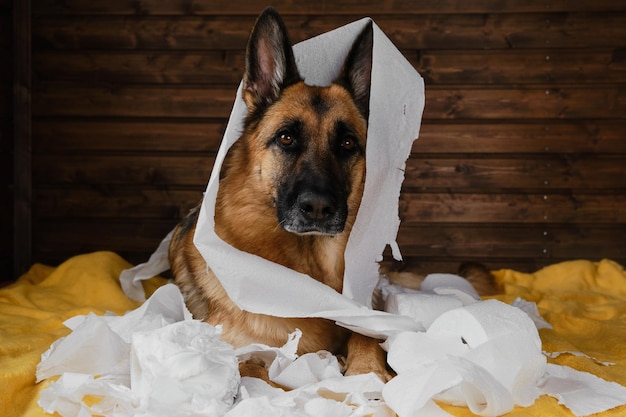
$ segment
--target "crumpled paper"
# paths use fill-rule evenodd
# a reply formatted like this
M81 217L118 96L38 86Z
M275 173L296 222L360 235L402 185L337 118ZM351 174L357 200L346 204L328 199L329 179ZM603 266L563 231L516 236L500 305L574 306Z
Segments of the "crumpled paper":
M428 291L415 291L384 284L382 290L389 297L404 292L409 295L398 303L404 311L421 311L405 304L422 303L425 297L432 298L430 305L451 297L472 302L443 311L422 331L397 331L384 342L390 365L398 375L385 385L375 374L344 377L339 359L325 351L297 356L301 331L294 332L281 348L254 344L237 349L219 340L220 328L192 319L178 287L168 284L158 290L141 307L122 316L77 316L65 322L73 332L56 342L43 355L37 370L37 380L50 379L38 402L46 412L57 412L64 417L98 415L116 417L248 416L253 411L255 416L408 416L412 415L449 416L436 402L464 405L477 415L495 416L507 413L515 406L530 406L540 394L552 395L579 417L600 412L626 403L626 387L571 368L547 364L533 320L522 309L494 300L482 301L474 299L473 290L461 295L465 283L461 278L441 275L429 278ZM256 378L239 378L237 363L250 360L267 363L270 380L286 389L275 388ZM406 319L421 323L421 314ZM437 294L442 288L447 294Z
M61 375L59 379L51 383L42 393L38 404L48 413L57 412L65 417L98 415L115 416L222 416L232 405L239 386L238 363L232 346L220 340L220 329L192 319L176 286L170 284L158 289L143 306L123 316L101 316L91 315L74 317L65 323L74 331L53 344L43 355L37 369L37 381ZM86 402L85 395L98 399L93 403Z

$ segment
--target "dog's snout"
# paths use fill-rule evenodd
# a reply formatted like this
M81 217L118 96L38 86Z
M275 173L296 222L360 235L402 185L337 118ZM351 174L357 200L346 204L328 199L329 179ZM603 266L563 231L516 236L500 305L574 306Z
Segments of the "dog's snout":
M337 211L337 203L329 196L312 192L305 192L298 197L298 208L305 217L312 221L324 221L334 216Z

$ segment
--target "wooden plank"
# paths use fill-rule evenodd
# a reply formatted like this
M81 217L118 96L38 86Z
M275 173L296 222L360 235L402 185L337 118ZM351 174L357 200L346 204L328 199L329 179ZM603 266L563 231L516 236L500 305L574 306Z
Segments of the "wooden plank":
M7 117L13 115L11 110L12 106L12 101L11 86L4 84L0 84L0 117Z
M625 50L561 50L547 49L542 51L530 50L463 51L423 51L420 58L415 50L402 51L424 78L427 85L464 84L468 85L483 84L577 84L581 83L610 84L619 83L626 78L626 60L620 58ZM67 81L89 83L152 84L203 84L236 86L243 75L243 51L178 51L174 52L166 51L92 51L39 51L33 56L36 79L46 81Z
M461 87L454 89L447 87L426 88L426 105L423 116L424 119L579 119L600 119L623 118L626 107L626 88L618 85L609 87L584 86L586 87L538 88L523 87L504 89L502 87L486 88Z
M3 57L2 62L0 65L0 88L6 88L6 86L10 85L12 81L12 69L10 64L11 62L10 56L12 56L8 50L4 50L0 48L0 57ZM0 94L9 94L4 91L0 91Z
M544 267L560 262L570 261L572 258L516 258L482 257L477 255L470 257L453 258L455 257L427 259L419 256L405 256L402 262L397 262L388 257L383 261L383 265L393 271L406 272L410 272L424 276L431 273L458 273L459 264L466 262L477 262L483 264L491 271L506 269L528 273L532 273L537 271ZM593 261L600 261L602 256L584 258Z
M35 119L33 126L33 134L34 138L33 149L34 153L113 152L126 152L130 151L143 152L217 152L226 126L226 121L176 121L157 119L148 121L126 120L103 120L49 119Z
M407 189L428 191L443 190L483 190L490 189L494 192L505 190L563 190L618 190L622 193L625 187L626 167L623 156L605 156L597 157L569 155L565 154L560 157L556 156L539 157L535 156L513 158L509 159L491 158L438 159L430 155L421 155L408 161L406 169L406 177L403 187Z
M626 224L626 194L562 194L546 193L542 194L518 193L498 193L494 194L478 193L412 193L404 192L400 199L400 217L403 223L407 225L426 222L447 223L497 223L531 224L542 223L548 224L561 223L573 224L590 223L599 225Z
M553 0L548 4L543 0L508 0L504 9L500 0L476 0L469 2L458 0L391 1L327 2L295 2L291 0L276 0L271 3L284 15L297 14L311 15L320 14L358 14L369 15L373 13L381 14L394 13L411 14L434 13L477 13L500 12L506 13L558 11L624 11L624 5L612 0L586 0L573 2L565 0ZM231 15L258 14L268 2L262 1L236 0L203 2L183 0L144 0L139 3L133 0L110 0L106 2L86 2L82 0L40 0L34 6L34 14L95 14L118 15L201 15L226 14Z
M12 115L8 115L0 117L0 153L8 155L12 152L13 147L12 126L12 118L8 117ZM12 178L12 170L9 176L8 172L6 177L1 177L7 179ZM12 167L12 158L10 158L11 165Z
M33 174L34 182L38 187L56 184L63 184L75 186L82 185L101 185L105 187L109 185L136 184L166 187L181 186L195 186L198 190L202 190L208 181L214 161L214 157L206 155L174 156L164 155L152 156L136 155L38 155L33 155Z
M426 88L426 106L423 119L553 119L611 119L624 117L626 106L626 85L596 87L564 87L559 89L536 87L512 88L483 88L465 87ZM129 86L108 88L80 86L52 83L40 83L33 101L33 112L34 116L123 117L157 117L228 118L236 92L234 88L214 88L182 86Z
M169 52L153 51L112 52L92 51L85 52L63 51L39 51L34 56L35 77L39 80L48 81L62 81L90 83L150 84L195 84L226 85L235 89L239 83L243 73L243 50L231 51L215 51L210 50L202 52L184 51Z
M403 49L458 49L563 48L602 48L623 47L622 39L626 38L626 13L609 12L605 13L544 13L522 14L495 14L371 15L398 48ZM162 17L144 16L132 16L120 17L104 15L100 16L36 16L33 34L36 49L148 49L171 50L242 50L255 20L255 15L246 15L235 18L231 16ZM362 15L323 15L285 16L285 23L289 29L291 41L296 42L315 36L359 19Z
M626 123L622 120L574 120L562 121L550 119L539 123L531 120L512 122L502 122L482 121L478 122L450 121L437 121L425 120L422 124L419 137L414 143L412 150L413 155L450 153L471 154L479 153L488 154L548 154L555 153L594 154L599 153L626 154Z
M466 50L450 51L422 51L421 62L413 64L424 78L427 85L464 84L468 85L479 84L582 84L620 84L626 77L626 61L623 57L625 50L616 48L604 50L583 49L579 50L556 49L534 50L507 50L473 51L469 54Z
M11 10L7 8L8 9L0 9L0 51L3 55L6 53L10 53L12 46L11 42L12 38L12 32L13 28L12 21L12 14Z
M626 194L533 194L511 193L484 194L480 193L411 193L405 192L401 194L399 214L404 226L426 222L447 223L517 223L521 224L538 223L566 223L570 224L591 223L600 225L626 223ZM168 219L180 219L200 201L203 189L165 189L149 187L103 185L91 187L43 187L33 189L33 209L39 219L69 218Z
M174 220L157 222L153 221L99 221L95 222L80 220L56 220L52 222L42 221L36 221L33 228L34 236L34 253L36 259L48 257L52 254L59 253L66 255L71 254L75 255L94 251L107 250L118 252L142 252L149 254L155 250L159 243L173 227L178 223Z
M0 231L0 287L14 278L13 269L13 195L12 191L13 175L13 159L12 154L13 144L12 127L11 92L13 79L12 70L12 15L12 0L0 0Z
M191 208L195 207L202 198L203 189L199 187L193 190L177 189L157 189L145 187L125 187L106 185L99 187L85 188L81 187L61 188L44 187L35 189L33 197L33 209L39 219L69 219L73 218L90 219L172 219L177 220L183 218Z
M545 225L539 224L535 226L512 224L508 226L487 224L479 226L459 224L437 224L432 223L419 226L402 227L398 236L398 243L403 254L407 256L417 256L427 259L463 258L480 256L486 258L526 259L530 258L585 259L603 257L619 260L626 259L626 250L621 243L626 229L625 224L608 226L588 225Z
M466 189L466 191L491 189L493 193L504 190L568 190L625 191L626 166L623 156L599 156L595 157L555 156L501 159L487 158L434 158L430 154L408 159L404 189L428 191ZM214 159L213 155L165 155L115 154L111 155L89 154L46 155L36 154L33 158L33 177L36 185L56 185L137 184L159 186L189 186L204 187L210 175Z
M14 261L13 274L18 275L24 272L30 267L32 260L32 215L31 206L32 186L31 145L32 141L31 134L32 107L31 72L32 65L31 58L31 0L23 0L14 2L13 16L14 20L13 33L13 135L14 144L13 149L14 154L13 167L13 233L13 257Z
M13 173L13 154L7 150L2 150L0 153L0 212L0 256L12 257L13 253L13 203L12 205L13 197L12 185ZM10 279L13 278L12 269L12 264L10 269L0 269L0 281L4 278ZM0 125L4 120L0 119Z
M219 118L223 119L229 117L235 97L236 92L235 88L223 89L218 88L165 86L157 87L122 87L118 88L80 87L58 84L53 85L49 84L39 88L33 102L33 113L35 117L41 116L118 117L160 117Z

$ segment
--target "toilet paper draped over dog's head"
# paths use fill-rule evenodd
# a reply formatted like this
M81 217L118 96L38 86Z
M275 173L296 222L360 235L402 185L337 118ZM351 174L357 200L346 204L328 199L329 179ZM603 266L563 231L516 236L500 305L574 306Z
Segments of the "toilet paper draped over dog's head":
M356 220L351 232L345 254L345 267L343 295L307 276L252 254L241 251L224 242L214 231L214 218L221 166L230 147L240 137L248 110L242 98L242 86L238 89L236 99L203 200L194 238L194 243L233 301L246 311L285 317L325 316L321 312L344 310L370 306L372 292L379 278L377 262L381 260L385 247L390 244L395 258L401 258L395 239L399 228L398 204L406 160L410 153L413 142L418 136L424 104L424 86L422 78L371 19L366 18L295 45L293 50L299 73L307 85L326 86L337 78L354 41L367 25L373 25L372 67L366 154L366 176L363 196ZM267 301L279 299L280 303Z

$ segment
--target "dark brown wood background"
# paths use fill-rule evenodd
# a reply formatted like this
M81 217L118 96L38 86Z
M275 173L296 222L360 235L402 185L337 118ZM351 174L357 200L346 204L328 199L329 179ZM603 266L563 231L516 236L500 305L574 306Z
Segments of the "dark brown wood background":
M424 271L453 271L461 260L481 261L491 268L509 267L529 271L560 260L612 258L626 265L626 2L620 0L544 1L528 0L462 0L319 2L278 0L273 3L284 17L294 43L370 15L426 80L426 104L421 133L409 159L400 207L402 222L399 241L406 262L398 267ZM55 264L72 255L102 249L116 251L132 262L143 262L169 230L200 197L206 183L242 71L242 55L251 25L266 3L250 1L132 0L32 0L32 113L32 260ZM8 0L0 0L3 40ZM6 69L1 68L0 91L8 89ZM7 103L0 103L0 121L10 113ZM8 156L4 139L0 159ZM6 56L7 46L0 42L0 53Z
M13 75L12 68L13 63L12 44L13 37L12 16L12 5L11 0L0 0L0 282L13 278L13 171L12 102L13 98L12 91Z

